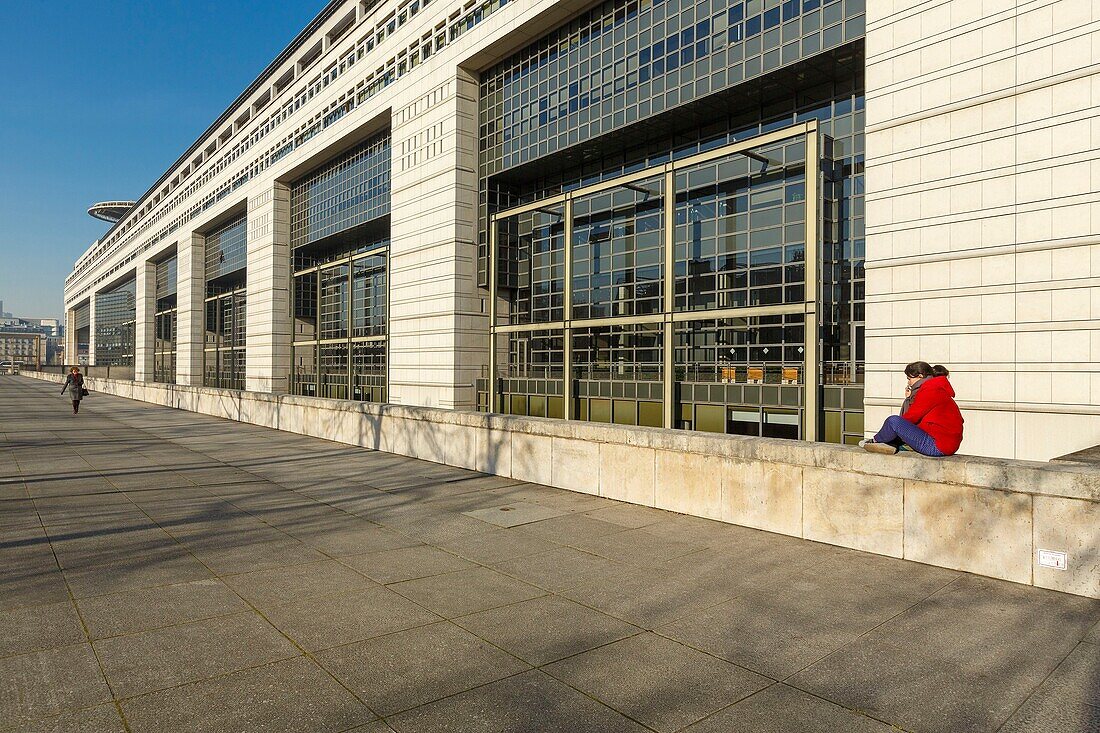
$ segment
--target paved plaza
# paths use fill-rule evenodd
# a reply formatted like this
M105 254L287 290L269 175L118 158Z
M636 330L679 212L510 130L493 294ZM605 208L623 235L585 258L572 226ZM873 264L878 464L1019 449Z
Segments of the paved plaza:
M54 384L0 376L0 730L70 733L234 732L485 733L500 731L754 733L1025 732L1100 731L1100 602L1076 597L96 394L73 416Z

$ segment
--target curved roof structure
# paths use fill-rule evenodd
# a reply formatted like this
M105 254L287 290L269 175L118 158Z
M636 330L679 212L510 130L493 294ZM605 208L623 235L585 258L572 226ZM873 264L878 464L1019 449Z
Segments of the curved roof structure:
M134 207L135 201L105 201L93 204L88 210L88 213L95 218L112 223L116 222L124 216L127 211Z

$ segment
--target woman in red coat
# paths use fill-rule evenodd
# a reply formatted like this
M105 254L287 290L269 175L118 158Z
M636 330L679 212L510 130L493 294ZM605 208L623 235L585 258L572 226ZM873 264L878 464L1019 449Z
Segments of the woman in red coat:
M959 450L963 433L963 417L954 399L955 393L948 379L949 371L941 365L932 366L925 362L910 363L904 370L908 383L907 395L902 407L902 414L890 416L874 438L861 441L859 445L869 452L895 454L902 443L924 456L941 457L952 455Z

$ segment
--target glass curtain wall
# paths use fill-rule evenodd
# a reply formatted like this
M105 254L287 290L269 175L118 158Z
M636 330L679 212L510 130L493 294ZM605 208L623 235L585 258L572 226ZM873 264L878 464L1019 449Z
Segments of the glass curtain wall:
M177 304L177 257L173 256L156 264L154 332L154 382L174 383L176 378Z
M816 249L805 244L819 238L820 214L806 202L819 200L820 176L807 180L807 161L821 156L817 124L813 121L526 206L492 218L498 267L493 360L494 409L509 413L775 437L817 437L816 395L815 341L816 289L806 271L816 271Z
M108 291L96 294L94 299L95 315L95 348L96 366L111 366L134 367L135 350L136 306L136 281L132 279Z
M90 338L91 307L89 302L75 308L74 315L75 342L78 354L68 356L69 364L87 364Z
M243 213L205 236L205 275L206 281L204 363L204 382L206 386L240 390L245 388L246 282L246 266L247 216Z
M294 394L363 401L384 402L387 397L387 348L390 140L388 131L374 137L291 185L291 240L294 252L293 301L294 329L292 388Z

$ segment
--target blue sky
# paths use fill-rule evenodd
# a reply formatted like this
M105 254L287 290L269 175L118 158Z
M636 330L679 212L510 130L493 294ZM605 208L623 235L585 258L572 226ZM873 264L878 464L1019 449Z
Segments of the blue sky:
M0 16L5 38L0 47L0 297L6 310L26 317L60 317L63 310L63 282L77 257L110 226L87 216L86 208L97 200L138 198L326 4L324 0L259 1L233 0L161 0L157 2L96 2L52 3L41 0L0 0Z

